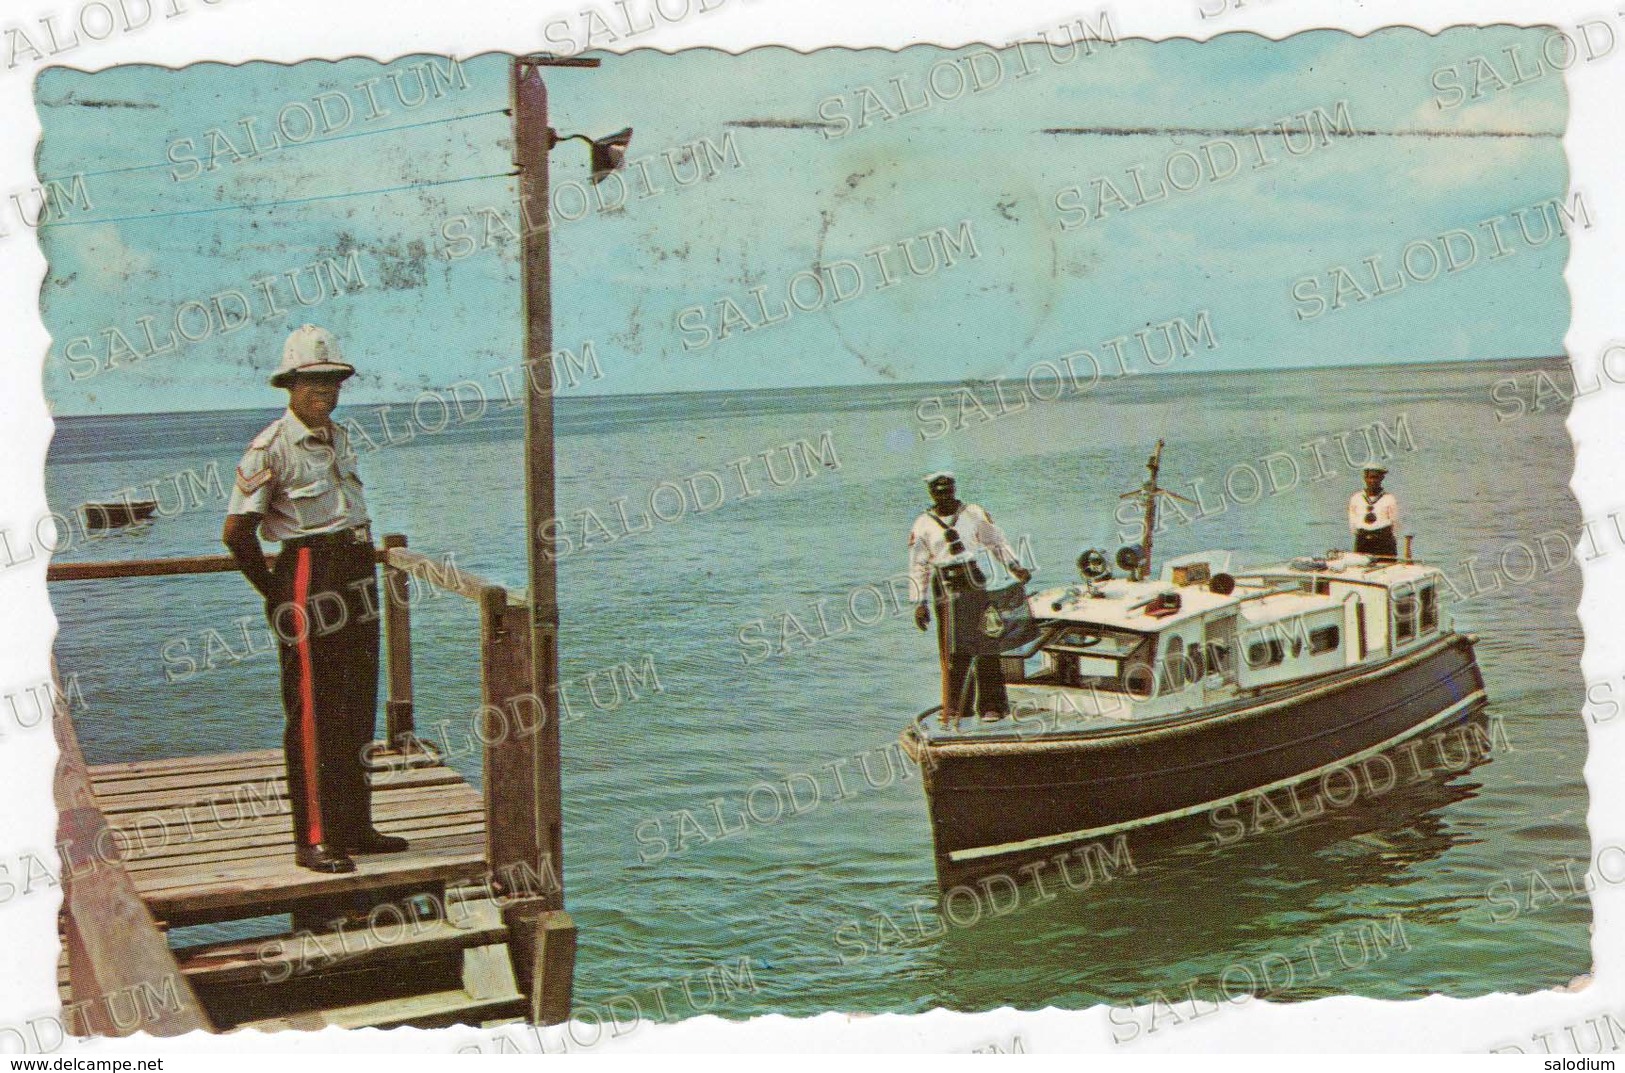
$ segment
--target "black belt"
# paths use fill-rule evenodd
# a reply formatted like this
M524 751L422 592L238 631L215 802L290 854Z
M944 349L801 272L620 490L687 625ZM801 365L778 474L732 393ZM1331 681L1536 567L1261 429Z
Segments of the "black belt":
M980 588L985 584L985 576L974 561L937 565L933 567L938 577L946 585Z
M315 548L322 547L345 547L372 546L370 525L363 525L333 532L286 539L281 543L285 549Z

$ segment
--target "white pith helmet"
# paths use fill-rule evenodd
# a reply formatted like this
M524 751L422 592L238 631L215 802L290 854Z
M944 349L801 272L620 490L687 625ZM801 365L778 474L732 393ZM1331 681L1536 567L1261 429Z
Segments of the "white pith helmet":
M343 360L343 354L335 337L327 329L307 324L293 331L285 343L281 365L269 381L273 387L288 387L297 374L339 374L343 379L353 375L356 368Z

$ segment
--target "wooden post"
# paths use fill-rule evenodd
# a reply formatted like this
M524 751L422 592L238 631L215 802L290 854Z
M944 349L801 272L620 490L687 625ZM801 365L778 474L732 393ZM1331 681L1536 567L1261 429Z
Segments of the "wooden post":
M382 575L387 688L385 740L393 747L405 748L415 733L414 715L408 574L393 564L385 557ZM386 549L407 547L407 537L401 534L385 534L383 544Z
M531 904L517 903L505 907L517 977L527 983L533 1021L554 1024L568 1016L574 956L574 926L559 923L564 904L559 724L552 714L558 694L558 613L556 565L545 532L555 516L550 230L545 226L522 228L522 296L525 325L524 359L526 371L525 493L529 580L528 616L530 653L530 695L545 714L529 748L536 843L535 867L546 888ZM534 205L545 219L549 207L548 156L556 138L548 122L546 89L540 72L543 66L597 67L598 59L518 56L512 66L512 96L521 216L527 220Z
M539 868L540 845L533 783L535 743L546 714L531 696L531 651L528 608L509 605L506 589L494 585L485 587L480 594L482 723L478 736L484 743L484 791L486 818L487 858L494 880L506 892L537 898L542 892L525 888L525 869Z
M515 978L529 1001L528 1019L537 1024L557 1024L568 1020L572 1001L575 948L575 923L559 907L563 883L543 850L535 782L540 739L553 722L546 707L530 690L532 677L531 615L527 606L510 604L505 588L489 585L481 591L482 712L479 736L484 743L486 832L491 886L498 896L509 935L509 951Z
M555 515L550 238L548 227L523 228L522 291L525 320L526 410L526 498L532 693L550 707L556 699L558 617L556 565L544 533ZM548 121L546 88L537 61L517 56L513 68L513 108L521 209L549 205L548 156L555 137ZM558 877L558 893L547 909L563 909L562 828L558 720L548 718L534 745L538 870Z
M568 912L544 909L537 902L520 902L503 907L503 918L509 929L509 944L516 981L531 1003L527 1019L538 1025L560 1024L569 1020L573 1001L573 972L576 949L576 927Z

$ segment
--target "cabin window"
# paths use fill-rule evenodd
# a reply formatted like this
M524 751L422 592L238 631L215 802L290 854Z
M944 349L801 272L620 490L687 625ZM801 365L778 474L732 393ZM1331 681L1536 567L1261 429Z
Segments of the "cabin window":
M1313 591L1315 594L1324 595L1330 594L1331 588L1331 583L1329 579L1321 578L1314 579Z
M1233 673L1232 657L1230 647L1227 643L1219 642L1210 642L1207 646L1206 661L1208 673L1214 673L1229 674Z
M1309 632L1309 655L1319 655L1336 650L1340 644L1340 627L1334 624L1317 628Z
M1155 637L1089 625L1069 625L1049 635L1039 654L1044 661L1043 678L1068 686L1131 693L1138 696L1153 696L1156 689ZM1027 680L1032 682L1036 676L1029 672Z
M1419 589L1420 603L1420 627L1422 632L1430 632L1438 628L1438 606L1436 589L1432 584Z
M1164 673L1171 691L1181 689L1185 683L1185 648L1183 638L1177 635L1170 638L1167 644L1164 667Z
M1257 641L1250 643L1246 652L1248 667L1255 669L1275 666L1283 663L1285 656L1284 646L1279 639Z
M1395 625L1395 643L1403 643L1415 639L1417 632L1418 600L1413 594L1395 597L1393 604Z

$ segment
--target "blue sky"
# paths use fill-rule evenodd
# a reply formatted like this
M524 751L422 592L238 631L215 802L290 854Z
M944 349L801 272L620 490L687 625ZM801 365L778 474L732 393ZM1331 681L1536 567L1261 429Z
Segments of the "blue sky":
M1510 79L1504 48L1538 54L1545 31L1499 27L1350 35L1320 30L1278 42L1236 33L1206 43L1125 41L1062 64L1029 46L1026 77L1007 48L1001 84L948 102L930 94L933 67L969 63L966 50L865 50L639 53L549 75L553 127L596 135L633 125L633 152L666 192L646 197L634 176L625 208L555 225L555 342L574 349L590 339L605 374L577 392L632 393L940 380L1008 374L1149 325L1208 309L1221 345L1178 362L1179 371L1524 357L1560 353L1568 318L1562 239L1531 249L1510 228L1517 254L1305 321L1296 315L1293 282L1315 275L1330 299L1329 268L1380 254L1390 275L1405 244L1565 194L1567 167L1558 137L1391 137L1393 131L1561 132L1568 100L1556 73L1441 110L1433 72L1485 55ZM40 231L50 265L42 306L54 341L45 392L59 415L275 406L282 396L265 385L287 331L307 320L333 328L362 372L345 401L392 401L515 366L522 348L516 246L496 218L517 225L507 116L508 61L485 55L462 63L462 82L416 78L427 57L370 60L43 72L37 83L43 177L84 170L91 205ZM1160 175L1169 156L1221 136L1167 129L1251 129L1343 101L1360 135L1296 158L1266 138L1274 163L1196 189L1063 231L1055 192L1103 176L1127 191L1129 167ZM687 350L678 318L718 331L724 298L760 321L754 286L775 314L795 273L845 258L865 273L858 296ZM111 327L144 351L142 316L162 342L182 305L234 289L250 299L248 325L106 369ZM866 250L969 221L978 256L883 290ZM310 307L295 306L285 273L329 261L358 265L367 285ZM240 121L252 116L263 145L284 108L294 136L325 92L334 134L254 155ZM731 136L731 154L707 180L679 189L663 151ZM931 107L826 138L843 113L856 124L869 86L884 105L899 109L895 80ZM572 141L553 153L555 184L586 179L586 147ZM270 276L282 311L270 313L252 281ZM1116 136L1044 134L1055 127L1118 129ZM213 142L218 168L191 176L209 157L211 127L232 139ZM413 186L407 190L328 200L328 195ZM236 205L317 198L258 210ZM1248 153L1247 135L1222 136ZM187 330L204 333L195 306Z

